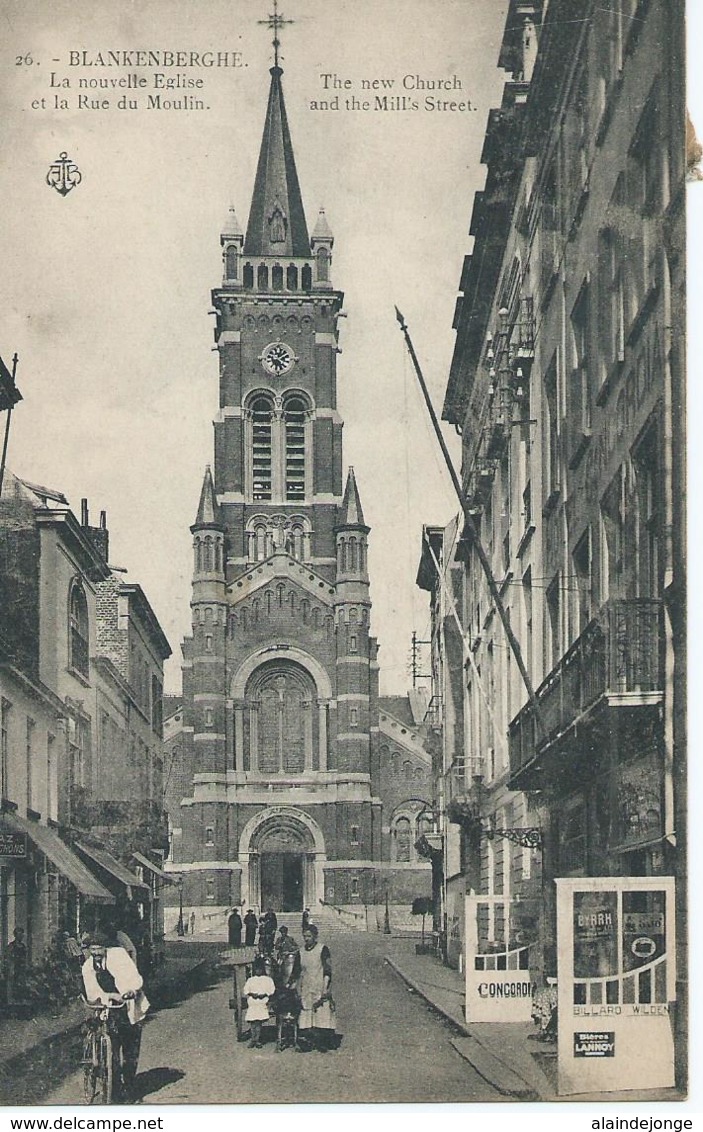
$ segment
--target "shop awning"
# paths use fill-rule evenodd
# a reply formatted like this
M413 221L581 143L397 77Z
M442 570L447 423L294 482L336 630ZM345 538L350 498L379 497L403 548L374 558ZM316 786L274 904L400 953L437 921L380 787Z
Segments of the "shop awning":
M133 859L145 868L152 872L156 876L160 878L164 883L171 884L175 884L176 882L173 876L165 872L145 856L138 852L132 854Z
M151 890L134 874L105 850L86 845L82 843L77 843L78 850L107 873L126 889L128 899L132 899L132 892L139 899L149 899Z
M46 857L81 895L92 901L105 904L115 904L115 898L111 892L103 886L74 852L58 835L53 829L24 819L13 813L4 814L1 824L13 831L24 833L38 850Z

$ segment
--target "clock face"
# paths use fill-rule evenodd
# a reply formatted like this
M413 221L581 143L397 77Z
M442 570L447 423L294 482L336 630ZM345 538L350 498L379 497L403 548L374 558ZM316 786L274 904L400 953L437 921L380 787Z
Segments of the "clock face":
M295 356L291 348L283 342L276 342L268 345L264 350L261 357L262 365L265 371L274 376L281 376L289 372L295 364Z

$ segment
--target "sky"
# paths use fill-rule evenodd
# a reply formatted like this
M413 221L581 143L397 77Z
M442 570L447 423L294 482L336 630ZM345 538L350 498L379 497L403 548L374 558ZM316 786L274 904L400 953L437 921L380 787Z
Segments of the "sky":
M13 415L8 464L20 477L64 491L76 513L87 496L93 523L105 509L110 531L110 561L142 585L175 652L166 672L166 691L179 691L180 640L190 629L191 534L204 468L213 458L212 421L218 406L218 363L209 295L222 278L219 234L231 203L246 225L263 125L272 59L269 0L34 0L1 0L0 15L6 62L0 81L0 109L8 158L0 163L3 256L0 353L6 362L19 353L17 380L24 399ZM441 409L454 342L452 321L475 191L485 182L480 156L489 108L500 103L505 74L496 67L507 4L491 0L284 0L280 12L295 21L281 32L284 93L309 229L323 205L335 236L332 281L345 295L338 364L338 398L344 420L345 465L354 465L370 536L372 624L380 644L381 692L394 695L408 688L411 632L428 637L428 596L415 587L423 523L445 524L458 509L394 315L395 304L404 313L437 410ZM238 52L241 66L215 68L71 66L71 52L137 51ZM184 92L155 89L156 74L203 78L203 87L186 91L206 103L207 110L148 109L147 95L178 99ZM375 99L361 81L386 79L385 92L416 100L421 109L347 110L345 98ZM46 173L62 151L80 168L82 182L64 197L47 186ZM352 83L341 89L339 110L312 107L336 92L326 74ZM148 79L144 89L110 89L109 81L135 74ZM424 97L472 104L469 110L426 110ZM442 79L454 90L404 89L409 87ZM79 96L110 101L109 107L78 106ZM448 427L445 434L458 464L459 440ZM79 88L79 80L108 80L107 88ZM119 96L138 99L138 109L118 109Z

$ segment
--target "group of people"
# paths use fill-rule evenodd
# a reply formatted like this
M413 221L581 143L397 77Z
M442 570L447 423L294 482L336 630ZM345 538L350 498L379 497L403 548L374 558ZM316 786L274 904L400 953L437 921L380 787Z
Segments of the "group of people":
M272 1010L278 1017L282 1014L296 1022L297 1037L296 1048L299 1052L317 1051L325 1054L336 1045L336 1010L331 991L332 975L330 948L320 943L318 927L310 921L309 909L304 911L302 922L303 947L292 937L286 924L278 928L276 913L270 908L258 919L251 908L242 919L235 907L228 918L228 940L232 947L242 946L242 931L245 946L254 946L258 930L258 953L252 962L252 973L246 981L242 992L247 1002L245 1020L251 1027L250 1048L262 1048L261 1031Z
M233 908L228 917L228 941L231 946L236 947L245 946L250 947L255 945L258 933L260 947L266 952L272 952L277 928L277 918L273 909L268 909L259 919L251 907L246 913L243 920L237 908Z

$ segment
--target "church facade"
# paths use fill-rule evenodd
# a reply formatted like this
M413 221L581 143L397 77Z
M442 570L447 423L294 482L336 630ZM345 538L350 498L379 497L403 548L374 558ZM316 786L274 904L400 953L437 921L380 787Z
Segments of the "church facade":
M420 714L383 713L384 728L395 732L385 743L380 732L378 645L372 633L367 548L369 534L353 469L343 472L342 421L337 406L338 321L344 296L332 283L333 236L323 211L308 232L285 108L280 67L274 65L247 232L231 209L222 232L223 279L212 293L220 385L213 468L207 468L193 528L192 634L183 644L183 696L169 734L177 793L169 802L172 836L171 869L181 875L183 905L207 912L238 904L282 910L406 902L430 891L429 867L413 849L429 820L430 760L422 748Z

